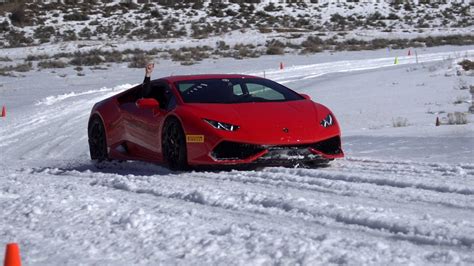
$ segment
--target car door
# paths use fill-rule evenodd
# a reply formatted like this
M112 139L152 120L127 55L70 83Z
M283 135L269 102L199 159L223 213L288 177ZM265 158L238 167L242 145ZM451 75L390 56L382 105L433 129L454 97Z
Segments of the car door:
M168 85L164 82L154 82L151 84L152 92L149 98L154 98L160 103L160 107L158 110L138 108L135 102L130 102L122 105L124 114L123 113L124 124L127 134L127 139L128 143L127 148L130 155L137 158L152 161L161 161L161 127L168 110L169 104L169 100L163 96L169 91Z

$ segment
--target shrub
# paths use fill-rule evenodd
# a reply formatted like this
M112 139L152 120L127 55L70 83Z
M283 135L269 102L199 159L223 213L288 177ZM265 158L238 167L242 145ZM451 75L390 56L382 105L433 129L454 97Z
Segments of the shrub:
M372 49L380 49L385 48L389 46L389 40L380 38L376 38L378 39L373 39L371 42Z
M448 124L450 125L454 125L467 124L467 116L465 113L459 112L455 112L453 113L448 113L447 118L448 116Z
M63 18L64 20L69 21L85 21L89 20L89 16L85 14L75 12L73 13L64 15Z
M12 47L19 47L32 44L34 41L33 39L29 37L25 37L24 32L13 30L12 29L9 33L4 35L6 41L7 40L9 42L9 46Z
M474 70L474 61L471 61L467 59L464 60L458 63L465 71Z
M45 61L42 61L38 62L38 67L45 69L46 68L64 68L66 67L66 63L60 60L49 60Z
M5 76L14 77L14 75L12 73L8 72L9 71L3 68L0 68L0 76Z
M406 118L400 117L396 117L398 118L392 118L392 126L395 127L407 127L408 125L408 120Z
M184 61L179 64L186 66L187 66L195 64L195 62L193 61Z
M194 38L201 39L206 38L212 33L214 29L211 24L207 23L208 24L202 25L192 24L191 27L192 33L192 37Z
M26 62L28 63L19 64L12 68L13 71L22 72L27 72L31 70L32 68L32 63L30 62Z
M192 5L193 10L194 9L202 9L204 7L203 2L197 1Z
M452 103L455 104L460 104L464 103L468 101L468 97L466 96L457 96L454 102Z
M127 49L122 52L125 54L141 54L145 53L145 51L141 49L136 48L134 49Z
M90 26L95 26L100 25L100 24L99 20L95 19L97 20L91 21L89 23Z
M131 2L121 2L120 4L123 8L130 9L137 9L138 7L138 5L130 1Z
M49 41L50 37L55 34L55 30L54 27L50 26L43 26L36 28L36 29L33 35L34 38L40 39L43 41L41 42Z
M368 14L367 20L371 20L375 21L380 20L386 19L385 18L380 12L376 11L376 12L369 15Z
M111 52L109 52L104 55L105 61L108 62L112 62L119 63L124 61L123 58L123 56L121 52L114 50Z
M4 32L8 32L10 30L10 26L7 20L4 20L4 21L0 23L0 33Z
M93 35L91 30L87 27L84 27L78 34L80 37L88 39Z
M150 63L150 58L149 58L143 53L139 53L141 54L136 54L132 57L130 62L128 65L129 68L143 68L149 61Z
M324 41L320 38L316 36L309 36L306 40L302 42L301 46L303 47L303 53L314 53L321 52L323 49Z
M338 13L334 13L336 14L331 15L330 21L337 25L343 29L345 27L346 23L346 18Z
M279 55L284 54L284 52L285 44L277 40L272 40L272 41L267 43L267 48L266 53L269 55Z
M39 54L37 55L28 55L25 60L28 61L36 61L44 59L49 59L49 55L45 54Z
M284 54L284 48L277 46L269 46L266 51L267 54L270 55L279 55Z
M216 43L217 49L222 50L229 50L230 48L231 47L224 42L226 41L220 41Z
M75 53L75 57L70 61L70 64L77 66L89 66L98 65L104 62L104 59L100 56L96 54L85 55L81 53Z
M386 19L391 20L399 20L400 18L397 14L393 13L390 13L387 17Z
M239 14L235 11L231 9L227 9L225 12L227 17L233 17Z
M275 4L271 2L266 6L265 5L264 9L266 12L270 12L277 11L277 9L275 5L273 5Z
M66 30L66 32L65 30L61 36L60 34L60 39L61 37L63 41L73 41L77 40L77 36L74 30Z
M187 52L180 51L178 50L173 49L169 51L172 61L175 61L188 62L192 60L192 56L191 53Z
M113 29L113 27L109 25L98 25L96 28L96 33L101 34L112 35Z
M258 29L260 33L271 33L273 30L271 28L267 28L261 27Z
M255 46L251 45L240 44L236 44L233 48L238 53L236 53L232 56L237 59L241 59L247 57L258 57L254 50Z
M10 19L13 25L23 27L21 26L25 26L31 23L31 22L25 13L25 9L24 5L19 5L18 7L13 10L10 16Z

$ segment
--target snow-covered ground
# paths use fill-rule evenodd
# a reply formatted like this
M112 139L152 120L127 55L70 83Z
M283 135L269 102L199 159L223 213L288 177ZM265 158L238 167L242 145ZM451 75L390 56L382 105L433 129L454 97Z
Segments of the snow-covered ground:
M447 113L466 112L472 101L469 90L460 88L474 84L474 75L461 71L456 62L464 58L474 59L474 46L417 49L418 63L414 55L401 50L361 52L324 53L308 56L286 55L244 60L222 59L208 60L194 66L184 66L168 61L161 61L156 66L154 76L188 73L245 73L269 77L332 108L341 125L346 157L323 169L296 169L272 167L257 171L197 172L177 173L157 165L139 162L110 163L99 169L89 159L86 128L89 111L94 103L142 81L143 70L130 69L124 64L113 65L106 70L83 69L84 76L78 76L72 68L26 72L23 77L0 77L0 105L7 106L7 117L0 119L0 244L19 242L25 265L229 264L233 265L264 264L454 264L473 265L474 258L474 116L466 115L470 123L463 125L447 125ZM444 125L435 127L436 116ZM282 70L277 69L281 61L286 67Z

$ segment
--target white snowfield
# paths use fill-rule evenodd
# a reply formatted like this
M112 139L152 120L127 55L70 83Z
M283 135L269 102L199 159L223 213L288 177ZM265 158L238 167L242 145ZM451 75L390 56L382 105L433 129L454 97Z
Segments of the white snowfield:
M466 112L472 101L468 90L459 88L466 84L474 84L474 75L461 71L456 62L465 58L474 59L474 46L461 47L442 47L418 51L418 65L414 56L406 56L406 51L350 52L309 56L280 56L238 61L223 59L186 67L167 62L158 63L155 71L157 76L182 73L238 72L266 76L313 98L331 108L341 124L346 158L334 161L329 168L316 169L269 167L259 171L172 172L158 165L141 162L111 162L97 167L89 159L87 140L87 123L90 109L94 103L128 88L141 81L142 70L131 70L118 65L105 71L88 70L85 77L78 77L72 69L26 73L22 78L2 77L0 81L0 105L7 105L7 117L0 119L0 244L19 242L24 265L196 265L347 264L351 265L448 264L474 265L474 131L472 114L467 116L469 123L464 125L446 125L446 115L455 111ZM402 127L392 125L397 118L407 119ZM285 70L276 70L280 61L285 61ZM434 126L437 115L445 125Z

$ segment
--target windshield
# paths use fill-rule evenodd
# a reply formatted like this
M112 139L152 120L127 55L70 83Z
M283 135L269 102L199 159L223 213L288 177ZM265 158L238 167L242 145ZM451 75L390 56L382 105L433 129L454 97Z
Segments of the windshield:
M264 102L287 101L300 100L304 99L302 96L278 83L266 79L254 78L220 78L216 79L209 79L189 80L176 82L175 85L182 97L184 102L189 103L234 103L257 102Z

